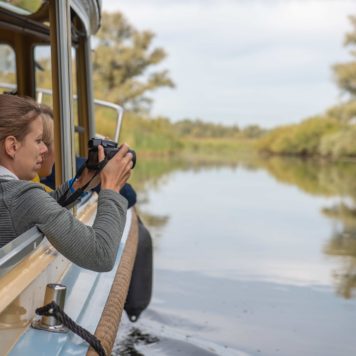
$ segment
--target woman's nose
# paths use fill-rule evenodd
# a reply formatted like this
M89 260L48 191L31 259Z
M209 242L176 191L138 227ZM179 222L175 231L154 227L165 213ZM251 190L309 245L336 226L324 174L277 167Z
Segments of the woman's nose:
M41 149L41 154L44 154L48 152L48 149L46 145L42 142Z

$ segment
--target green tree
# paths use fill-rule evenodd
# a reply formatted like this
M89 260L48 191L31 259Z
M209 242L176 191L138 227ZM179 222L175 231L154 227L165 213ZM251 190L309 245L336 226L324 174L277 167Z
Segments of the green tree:
M21 8L27 10L31 12L36 12L34 11L38 10L42 3L42 0L4 0L4 2L6 2Z
M356 61L354 60L349 62L337 64L333 67L337 83L342 90L350 94L353 100L355 98L356 92ZM350 52L352 57L356 58L356 52L354 48L356 45L356 16L350 16L349 18L352 24L353 30L345 35L345 39L344 42L345 46L349 46L353 48Z
M261 137L264 133L265 131L257 125L250 125L246 127L245 127L242 132L245 137L250 138L256 138Z
M0 44L0 81L1 83L12 84L16 84L15 67L15 55L13 49L11 49L11 47L6 44Z
M95 96L107 100L123 105L130 109L138 112L143 111L147 112L150 108L151 100L146 94L161 87L174 87L174 84L167 70L152 70L153 66L161 63L166 57L166 52L161 48L155 48L151 49L152 41L154 37L153 33L149 31L140 31L133 27L121 13L117 12L115 13L103 13L102 22L102 26L96 37L95 55L93 60L94 78L94 86Z
M332 107L327 110L326 117L332 117L337 119L341 123L346 125L343 129L348 130L348 126L356 116L356 49L355 51L356 43L356 16L348 16L351 23L352 29L351 31L346 33L344 37L344 44L346 47L350 47L350 54L352 58L350 61L336 64L332 67L335 80L337 84L344 94L348 94L348 100ZM351 147L351 151L355 151L355 147Z
M237 125L233 126L224 126L220 124L206 122L200 119L190 120L192 119L184 119L179 121L174 124L174 130L180 137L185 138L189 137L201 139L202 138L231 138L235 137L239 134L240 130Z

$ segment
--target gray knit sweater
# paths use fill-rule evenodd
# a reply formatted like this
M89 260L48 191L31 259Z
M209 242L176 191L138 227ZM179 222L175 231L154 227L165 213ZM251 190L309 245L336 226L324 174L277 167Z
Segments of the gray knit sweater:
M111 190L101 190L99 196L97 214L92 227L85 225L75 218L69 210L60 206L56 201L68 187L67 182L52 193L46 193L41 185L30 182L18 180L4 180L0 178L0 248L4 245L34 226L38 227L57 250L74 263L85 268L101 272L111 270L114 264L118 248L125 224L127 204L126 199L119 194Z

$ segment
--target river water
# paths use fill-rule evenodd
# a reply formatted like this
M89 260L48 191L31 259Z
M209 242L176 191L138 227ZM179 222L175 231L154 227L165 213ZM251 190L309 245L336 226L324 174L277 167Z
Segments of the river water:
M139 187L140 214L153 235L154 253L154 286L151 304L136 324L132 324L124 317L115 352L121 355L356 355L356 339L354 335L356 320L356 305L354 289L356 283L356 163L333 164L288 159L246 160L228 166L216 165L169 167L154 175L144 174L145 184Z

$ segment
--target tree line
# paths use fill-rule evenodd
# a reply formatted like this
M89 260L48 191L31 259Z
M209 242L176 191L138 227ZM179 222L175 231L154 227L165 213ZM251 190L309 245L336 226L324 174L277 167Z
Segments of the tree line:
M333 159L337 159L343 157L356 157L356 102L355 98L356 92L356 53L355 49L356 41L356 16L349 16L352 30L345 35L344 46L351 48L350 53L352 60L348 62L335 64L332 68L336 83L347 98L343 103L330 108L323 114L314 116L303 121L299 124L289 125L278 127L270 131L256 143L257 149L265 153L272 154L292 155L315 156L319 156Z

